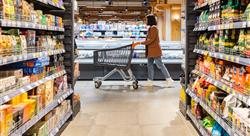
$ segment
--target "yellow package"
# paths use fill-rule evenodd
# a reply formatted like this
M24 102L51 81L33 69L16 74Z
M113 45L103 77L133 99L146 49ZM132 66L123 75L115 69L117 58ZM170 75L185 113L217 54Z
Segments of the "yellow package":
M181 88L180 95L180 99L182 103L186 103L186 96L185 89L183 88Z
M19 95L15 97L10 101L10 104L14 105L13 106L17 105L21 103L21 95Z
M28 93L26 92L20 95L20 102L25 102L28 98Z

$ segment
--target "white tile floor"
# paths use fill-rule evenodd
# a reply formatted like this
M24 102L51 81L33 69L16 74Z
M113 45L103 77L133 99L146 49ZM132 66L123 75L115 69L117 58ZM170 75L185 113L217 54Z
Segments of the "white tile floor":
M62 136L198 136L198 134L189 122L184 119L178 108L178 101L180 86L178 82L174 83L175 88L165 88L158 86L151 88L147 87L140 87L136 92L128 87L124 87L123 82L113 81L108 81L104 82L102 87L98 90L94 88L93 82L85 81L79 81L76 86L76 92L80 93L82 106L81 112L77 116L70 124L63 133ZM161 82L157 82L158 85L162 84ZM139 83L143 85L143 82Z

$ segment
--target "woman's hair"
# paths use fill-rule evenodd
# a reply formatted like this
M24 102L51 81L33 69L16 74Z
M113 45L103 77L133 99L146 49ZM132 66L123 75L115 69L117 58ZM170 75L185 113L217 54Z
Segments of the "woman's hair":
M156 25L157 25L156 17L154 15L150 14L151 15L147 15L147 25L151 26Z

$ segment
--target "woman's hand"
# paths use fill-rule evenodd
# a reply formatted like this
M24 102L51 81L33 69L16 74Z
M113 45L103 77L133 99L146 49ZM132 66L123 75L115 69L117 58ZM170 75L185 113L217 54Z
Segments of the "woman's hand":
M141 42L136 42L132 44L132 48L135 48L136 46L141 44Z

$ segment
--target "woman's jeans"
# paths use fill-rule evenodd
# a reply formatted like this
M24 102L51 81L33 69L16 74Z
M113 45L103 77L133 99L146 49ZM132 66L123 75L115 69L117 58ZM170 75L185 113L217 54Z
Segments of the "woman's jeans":
M156 57L158 58L148 58L148 65L147 63L148 71L148 79L150 80L154 80L154 61L155 63L158 68L159 69L160 69L163 74L165 78L166 79L170 78L170 75L167 69L163 63L161 57Z

